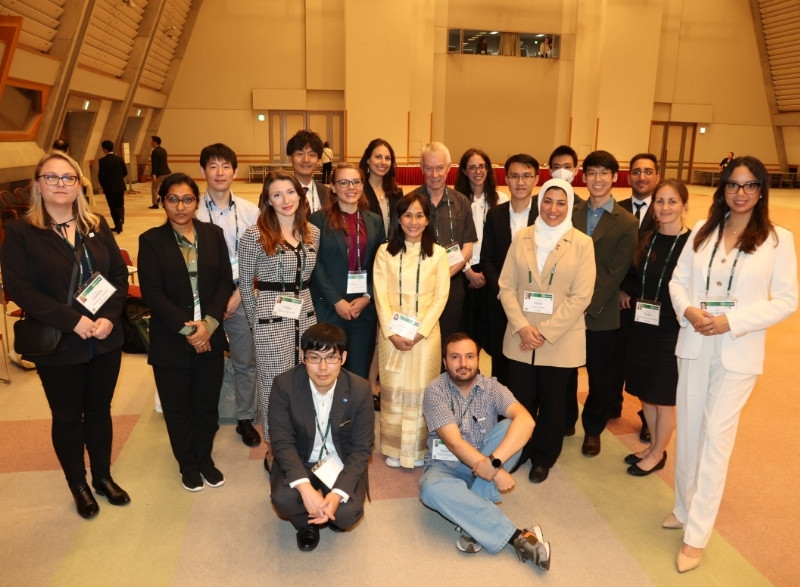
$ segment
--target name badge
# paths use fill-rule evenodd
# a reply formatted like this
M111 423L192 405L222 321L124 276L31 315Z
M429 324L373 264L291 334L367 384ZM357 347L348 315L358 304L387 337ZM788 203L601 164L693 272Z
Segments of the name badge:
M238 257L232 256L230 260L232 272L232 278L234 282L238 282L239 278L239 272Z
M641 300L636 302L634 321L658 326L660 315L660 302L656 301L645 301Z
M525 291L523 297L523 311L527 312L547 314L549 315L553 313L554 307L554 295L549 293L529 291Z
M458 244L454 243L446 248L448 263L450 267L457 265L464 262L464 257Z
M73 297L91 313L94 315L117 290L105 277L98 272L94 272L90 277L76 292Z
M438 460L454 462L458 462L459 460L447 447L441 439L433 439L432 444L432 457L434 460Z
M708 298L700 300L700 309L706 311L715 316L726 314L736 309L736 299L728 298Z
M367 271L348 271L347 286L346 294L362 294L367 292Z
M420 323L414 318L398 313L394 313L388 327L389 331L402 337L413 341L417 333Z
M329 454L322 460L318 462L312 469L313 474L330 489L332 489L339 475L343 469L343 463L337 454Z
M301 299L288 296L278 296L273 309L273 315L298 320L302 310L302 301Z

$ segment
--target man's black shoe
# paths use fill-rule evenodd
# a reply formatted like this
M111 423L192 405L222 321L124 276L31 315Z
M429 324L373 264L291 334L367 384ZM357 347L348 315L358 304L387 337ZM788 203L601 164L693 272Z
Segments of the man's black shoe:
M297 531L296 538L298 548L302 551L308 552L314 550L318 545L320 537L319 528L316 526L308 526Z
M251 447L256 446L262 441L260 436L253 426L251 420L238 420L236 431L242 438L242 442L246 445Z

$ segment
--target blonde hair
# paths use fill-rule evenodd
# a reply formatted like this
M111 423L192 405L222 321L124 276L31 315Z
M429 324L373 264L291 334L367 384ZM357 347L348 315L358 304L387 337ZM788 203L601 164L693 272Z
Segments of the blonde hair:
M73 211L78 229L84 233L98 229L100 225L100 218L90 210L82 189L82 183L83 177L81 169L78 163L64 152L54 150L43 156L39 161L35 169L31 185L30 208L23 218L32 226L43 229L50 229L52 220L44 205L41 193L37 179L44 164L53 159L61 159L72 167L78 177L77 183L79 192L73 205Z

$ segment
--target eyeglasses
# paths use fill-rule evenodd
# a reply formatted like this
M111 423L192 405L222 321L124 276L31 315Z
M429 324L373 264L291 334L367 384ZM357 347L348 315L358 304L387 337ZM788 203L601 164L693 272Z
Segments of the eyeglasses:
M341 355L329 355L324 357L317 354L307 354L304 356L306 363L316 364L320 364L324 360L326 364L333 365L338 364L342 359Z
M528 183L538 176L530 174L526 173L527 174L509 174L506 178L516 182L521 182Z
M171 206L177 206L180 202L186 207L190 206L198 200L193 196L186 195L181 197L174 195L169 195L164 198L165 203Z
M637 177L643 175L650 177L656 174L656 172L653 168L639 169L638 168L630 171L630 175Z
M56 186L60 180L65 186L71 186L75 185L79 178L77 175L69 174L64 175L60 176L50 173L52 174L44 174L37 176L37 179L43 179L46 184L52 186Z
M760 182L748 182L744 184L739 184L732 181L727 181L724 186L724 191L729 194L735 194L739 192L740 187L746 195L754 195L759 191L761 184Z
M344 189L348 188L351 184L353 187L361 187L362 183L361 179L354 179L350 180L346 179L342 179L340 180L336 180L335 182L340 188Z
M584 173L584 178L592 180L596 178L605 179L611 176L612 172L608 169L600 171L588 171Z
M487 169L487 165L483 164L479 164L475 165L470 165L466 167L467 172L473 173L477 171L484 171Z

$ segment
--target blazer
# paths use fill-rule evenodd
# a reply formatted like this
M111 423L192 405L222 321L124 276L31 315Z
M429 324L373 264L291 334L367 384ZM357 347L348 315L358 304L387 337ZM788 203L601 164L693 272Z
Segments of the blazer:
M730 332L722 334L721 358L723 367L731 371L757 375L762 373L765 350L766 328L786 318L796 310L798 305L797 261L792 232L775 225L775 232L751 254L743 254L737 263L730 294L737 299L736 309L727 314ZM700 355L704 336L696 332L684 315L688 306L699 307L700 298L704 295L706 277L716 235L710 235L696 253L693 249L693 237L686 245L681 254L668 288L680 327L676 351L678 358L695 359ZM702 220L696 224L692 232L693 236L706 221Z
M368 180L364 185L364 192L369 204L369 210L375 214L380 218L382 218L382 213L377 195ZM394 210L397 203L403 196L402 190L398 187L396 191L386 194L387 196L389 210L390 226L393 226Z
M268 414L271 442L276 466L272 467L271 478L289 483L309 476L305 465L311 457L316 433L315 408L308 374L304 364L300 364L275 378L272 387ZM367 467L374 443L374 411L370 383L342 368L333 391L334 396L330 416L332 442L344 466L333 486L350 496L354 495L357 484L362 478L367 482Z
M201 315L214 317L220 324L211 337L211 352L198 355L180 332L186 322L194 320L192 288L186 263L177 243L173 228L169 222L149 230L139 236L138 272L143 299L151 307L149 364L161 367L188 368L194 356L211 358L225 349L226 341L222 326L224 311L233 290L232 271L222 229L215 225L194 219L193 223L197 234L198 264L198 291L200 299Z
M121 322L122 312L127 293L128 279L127 267L122 259L115 239L102 215L99 229L88 233L82 239L88 251L92 270L98 271L116 287L116 291L94 316L74 299L67 305L66 301L76 257L62 238L52 230L36 228L23 219L8 224L2 250L3 282L10 298L31 316L64 332L67 340L67 349L58 355L30 357L36 364L51 365L66 365L88 362L93 355L106 353L121 347L124 339ZM95 319L103 317L111 321L114 327L106 339L83 339L72 331L83 315Z
M653 199L651 198L650 206L648 205L643 219L638 229L638 234L640 238L648 232L655 229L656 223L654 216ZM621 207L635 216L633 208L632 197L630 197L618 202Z
M558 367L578 367L584 364L586 351L584 313L591 300L594 291L595 273L594 248L590 237L573 228L565 234L556 248L550 252L540 274L538 268L535 239L535 226L530 226L519 231L511 244L500 277L500 299L508 319L503 345L503 353L506 357L529 365L533 357L534 364ZM554 295L554 310L552 314L523 312L523 299L525 291L548 292ZM547 341L545 345L535 351L524 351L519 348L520 340L518 333L522 328L529 325L537 327Z
M320 208L323 209L327 206L330 198L329 193L329 189L326 185L319 181L314 180L314 182L319 197L320 203Z
M125 192L126 187L124 178L128 175L128 170L123 158L112 153L108 153L103 157L98 160L98 180L105 194Z
M311 214L309 221L320 229L320 243L316 263L313 270L310 288L318 322L329 322L338 323L342 321L334 307L337 302L343 299L349 302L364 294L347 294L348 254L344 231L331 229L328 224L326 211L320 210ZM372 269L377 249L385 240L383 221L380 217L368 211L361 211L367 233L366 252L362 262L363 269L367 271L367 293L374 302ZM360 317L366 320L377 321L377 316L374 303L370 303L365 308Z
M621 284L632 264L638 233L638 221L634 216L621 208L618 203L614 202L612 213L603 212L591 238L594 244L596 271L594 294L587 310L586 323L588 329L594 331L605 331L617 329L620 325L619 290ZM586 234L589 204L587 200L576 205L573 210L573 226Z
M167 161L167 151L159 145L151 150L151 175L160 176L172 174Z
M507 253L512 241L512 237L510 225L510 201L495 206L488 211L486 219L481 248L480 263L491 299L495 300L499 293L499 278ZM528 226L532 225L538 215L538 211L532 199L530 212L528 218Z

